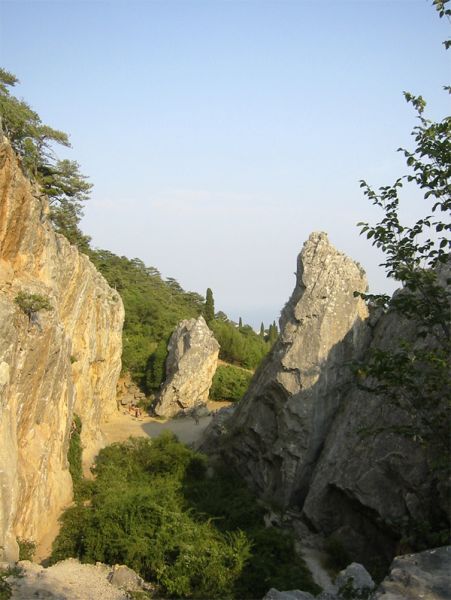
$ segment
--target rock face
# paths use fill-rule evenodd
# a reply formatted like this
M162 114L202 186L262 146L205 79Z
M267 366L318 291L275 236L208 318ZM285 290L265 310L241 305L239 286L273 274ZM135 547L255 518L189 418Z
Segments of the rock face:
M354 563L348 567L338 575L336 582L341 591L331 594L323 592L316 596L316 600L344 600L351 598L358 598L370 600L449 600L451 596L451 546L428 550L420 553L396 557L390 567L390 571L378 588L374 591L374 583L362 565ZM298 590L279 591L272 587L262 600L315 600L310 593Z
M391 565L389 574L382 582L374 596L374 600L415 600L419 599L432 600L448 600L451 596L451 546L448 546L425 551L420 553L396 557Z
M349 382L350 373L345 367L346 363L360 356L368 334L365 322L368 315L365 303L353 295L354 290L366 292L367 284L365 274L359 266L332 246L325 233L315 233L310 236L298 258L296 287L282 314L280 321L280 337L258 370L245 396L230 422L227 455L232 457L239 470L263 497L285 507L302 503L309 485L315 463L328 435L332 421L339 407L345 385Z
M211 452L220 449L226 460L231 461L262 498L289 512L325 537L333 537L355 561L385 567L403 547L401 539L429 523L433 523L436 531L449 526L449 486L433 466L443 457L420 439L405 434L407 428L418 421L418 414L363 389L351 374L349 361L363 359L375 349L389 350L397 348L400 340L422 345L433 344L432 340L417 340L414 324L394 312L369 314L363 301L353 295L354 291L365 291L366 281L359 267L332 247L324 234L312 234L299 255L296 287L281 316L279 339L256 373L247 393L232 416L217 426L213 423L201 448Z
M219 345L202 316L197 319L184 320L180 323L170 338L166 363L166 380L154 409L156 414L163 417L172 417L178 414L190 412L195 408L206 404L213 377L216 370L219 351Z
M439 524L446 530L449 525L449 486L434 468L435 459L431 446L402 432L416 421L415 414L382 397L359 388L354 382L348 389L341 411L337 415L316 467L303 508L303 515L314 529L339 539L348 551L359 561L368 564L383 557L387 565L403 546L398 544L402 538L423 525L429 529L428 523ZM382 315L374 326L368 351L378 348L384 350L394 349L401 339L416 344L414 325L393 312Z
M71 500L72 486L66 458L73 414L79 414L83 425L82 442L86 450L101 445L98 426L116 409L115 390L121 364L123 307L119 294L110 288L85 255L80 254L64 237L55 233L47 220L48 208L46 200L23 175L14 153L7 142L0 145L0 485L0 546L4 555L11 560L17 557L16 536L38 541L56 519L62 507ZM28 317L14 301L21 292L28 294L38 294L48 301L52 309L39 311Z

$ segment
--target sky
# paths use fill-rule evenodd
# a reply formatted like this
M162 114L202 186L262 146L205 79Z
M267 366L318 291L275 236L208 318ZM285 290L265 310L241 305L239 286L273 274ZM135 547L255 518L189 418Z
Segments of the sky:
M91 236L93 245L132 258L137 256L189 290L204 294L208 286L214 291L215 306L237 321L239 317L256 328L277 319L295 284L296 258L311 231L326 231L333 245L364 266L372 293L395 289L379 265L384 258L359 234L358 221L377 222L380 215L363 195L358 183L362 178L375 187L389 184L407 171L398 147L413 147L411 132L416 123L414 112L403 98L403 90L422 95L428 101L428 115L437 120L449 113L449 98L442 89L450 81L451 61L441 42L449 36L449 23L440 19L427 0L282 0L42 1L0 0L0 64L21 80L15 94L25 99L47 124L69 133L73 149L57 149L58 157L76 159L94 186L82 223L82 230ZM406 190L401 211L406 222L426 213L425 202L416 190Z

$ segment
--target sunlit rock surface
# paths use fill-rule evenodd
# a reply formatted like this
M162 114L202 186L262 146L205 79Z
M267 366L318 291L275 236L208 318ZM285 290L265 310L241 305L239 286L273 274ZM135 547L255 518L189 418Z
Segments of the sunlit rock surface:
M202 316L196 319L185 320L180 323L172 335L168 347L168 356L166 362L166 379L154 409L156 414L163 417L172 417L178 414L189 412L196 408L206 404L213 377L217 367L219 349L219 345Z
M99 435L99 424L116 410L115 389L121 366L121 336L124 313L121 299L115 290L111 289L86 256L81 254L62 236L55 233L49 223L47 201L23 174L13 151L6 142L0 145L0 485L0 545L5 556L11 560L17 556L16 536L38 541L71 499L72 486L66 457L74 411L80 416L83 424L82 443L89 452L103 443ZM31 321L14 301L19 292L40 294L49 300L53 310L37 312Z

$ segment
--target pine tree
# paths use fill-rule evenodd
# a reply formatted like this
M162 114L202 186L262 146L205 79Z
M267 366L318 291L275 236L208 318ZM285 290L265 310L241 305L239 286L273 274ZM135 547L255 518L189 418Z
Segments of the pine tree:
M206 291L206 299L204 309L204 317L207 324L210 324L214 319L215 314L214 309L214 303L213 292L209 287Z
M264 339L265 335L265 331L264 324L265 323L261 322L260 330L260 334L259 334L262 339Z
M275 321L270 325L268 335L268 340L271 346L274 344L277 339L278 335L278 330Z
M242 318L240 316L239 318L239 325L238 323L239 328L242 328L243 326Z

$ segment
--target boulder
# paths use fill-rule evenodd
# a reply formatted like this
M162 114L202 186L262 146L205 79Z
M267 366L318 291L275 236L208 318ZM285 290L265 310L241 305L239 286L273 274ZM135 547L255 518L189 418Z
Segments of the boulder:
M136 572L125 565L114 565L112 570L108 577L108 581L113 585L118 588L129 591L141 590L145 586L144 581Z
M373 600L451 600L451 546L432 549L419 553L396 557L391 564L389 575L383 581L376 592Z
M182 414L189 414L195 409L206 404L218 360L219 345L202 316L198 318L182 321L171 336L168 346L168 356L166 362L166 380L157 400L154 410L157 415L163 417L172 417Z
M357 596L367 594L375 588L375 584L371 576L363 565L354 562L349 565L345 569L340 572L336 578L335 584L340 592L344 587L349 594L353 593Z

